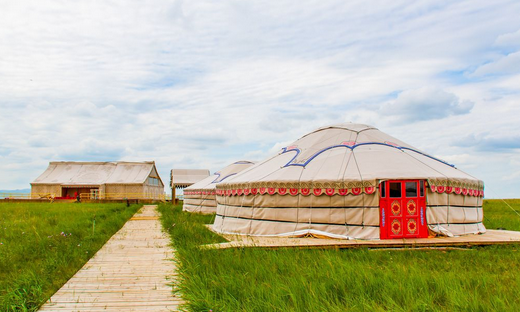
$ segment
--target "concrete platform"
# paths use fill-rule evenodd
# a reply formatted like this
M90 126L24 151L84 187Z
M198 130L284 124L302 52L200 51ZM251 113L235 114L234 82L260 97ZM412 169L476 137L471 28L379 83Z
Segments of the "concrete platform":
M474 235L468 235L456 237L442 237L415 239L364 240L353 240L314 238L304 238L247 236L239 235L223 235L229 242L217 244L202 245L203 248L214 249L239 248L249 247L270 248L318 248L325 249L330 248L334 249L349 248L404 248L445 247L464 247L494 245L515 244L520 244L520 232L515 231L495 230L487 230L486 234Z

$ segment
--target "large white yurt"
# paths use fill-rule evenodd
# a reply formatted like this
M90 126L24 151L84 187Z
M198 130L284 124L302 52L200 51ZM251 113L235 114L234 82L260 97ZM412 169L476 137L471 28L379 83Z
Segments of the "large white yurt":
M373 239L408 238L421 238L436 234L450 236L484 232L482 203L483 199L483 182L443 161L418 150L411 146L368 125L347 123L318 129L302 137L282 150L274 156L249 168L217 185L217 213L213 228L216 232L253 235L284 236L314 235L340 238Z
M238 161L231 164L212 175L184 189L184 197L183 210L186 211L207 214L211 214L216 212L216 185L221 182L254 165L254 162L246 161Z

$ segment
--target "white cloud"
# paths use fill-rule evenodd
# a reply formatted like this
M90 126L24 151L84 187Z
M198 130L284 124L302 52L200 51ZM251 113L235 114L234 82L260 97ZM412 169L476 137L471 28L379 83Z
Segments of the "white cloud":
M410 122L429 120L442 119L451 115L468 114L473 107L473 103L466 100L460 100L455 94L447 92L437 88L427 87L413 90L407 90L400 93L395 101L383 105L380 112L382 115L397 116L399 120Z
M520 150L520 135L511 133L501 136L496 134L490 133L484 133L479 135L471 134L460 139L456 143L456 144L463 147L472 148L476 148L480 150L487 151L515 150Z
M481 66L475 70L474 75L476 76L495 75L512 74L516 74L520 73L520 51L506 55L502 57L495 61L486 64Z
M516 66L520 3L506 0L492 3L481 1L397 1L375 5L359 1L279 1L270 4L260 1L158 1L151 5L136 1L57 2L56 1L2 1L0 13L0 133L0 189L23 188L44 170L49 161L65 158L92 160L156 160L164 180L172 167L206 168L215 171L232 162L248 156L268 157L284 142L293 142L307 132L326 124L351 121L371 124L429 152L459 161L469 168L481 168L477 152L454 144L455 140L494 129L491 133L498 138L507 138L507 132L520 133L517 121L520 76ZM496 170L477 171L483 180L495 181L506 172L520 170L519 164L511 163L509 168L496 165ZM505 155L503 150L490 152L497 157ZM468 160L456 157L470 154Z
M515 32L508 33L498 36L495 42L497 46L507 47L511 47L520 48L520 29Z
M507 181L519 180L517 179L520 178L520 171L515 171L517 172L514 172L508 175L503 177L502 180Z

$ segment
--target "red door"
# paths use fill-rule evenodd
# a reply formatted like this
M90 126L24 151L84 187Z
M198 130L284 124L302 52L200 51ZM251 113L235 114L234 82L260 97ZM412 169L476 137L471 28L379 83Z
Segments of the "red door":
M395 180L393 181L384 181L380 183L380 239L386 239L409 238L424 238L428 237L428 232L426 218L426 206L424 180Z

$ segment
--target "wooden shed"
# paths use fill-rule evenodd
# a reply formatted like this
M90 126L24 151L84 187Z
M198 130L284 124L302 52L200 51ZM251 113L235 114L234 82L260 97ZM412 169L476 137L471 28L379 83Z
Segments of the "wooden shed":
M50 195L56 198L75 198L79 195L81 198L98 199L164 199L164 185L156 169L155 162L151 161L143 162L70 162L65 161L61 162L50 162L48 167L31 185L31 193L33 198L44 195Z
M170 176L170 185L172 192L172 201L175 201L177 193L175 189L183 189L196 183L208 177L210 173L208 169L172 169Z

